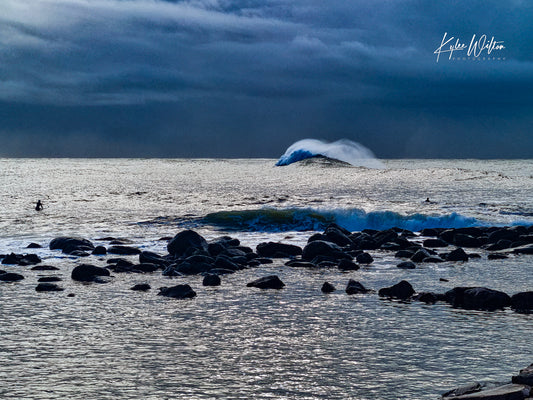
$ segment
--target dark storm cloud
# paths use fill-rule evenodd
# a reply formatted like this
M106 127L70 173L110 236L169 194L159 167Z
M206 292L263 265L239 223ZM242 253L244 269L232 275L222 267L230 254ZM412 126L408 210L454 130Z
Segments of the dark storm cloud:
M533 99L533 4L528 1L471 1L466 5L440 1L407 0L327 1L276 0L266 1L195 0L185 1L131 0L4 0L0 5L0 116L2 120L0 136L5 144L0 155L137 156L278 156L291 142L304 137L335 139L346 137L361 141L382 157L519 157L530 156L533 142L525 133L531 127ZM437 64L434 53L445 32L468 43L473 35L487 34L505 42L506 48L497 54L506 57L505 61L453 61L444 53Z

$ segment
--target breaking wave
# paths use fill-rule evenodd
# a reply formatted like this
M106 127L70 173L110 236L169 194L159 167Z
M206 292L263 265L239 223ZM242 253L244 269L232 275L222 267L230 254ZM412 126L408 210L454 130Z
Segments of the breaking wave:
M455 213L438 216L420 214L404 215L391 211L378 211L366 212L360 209L336 210L322 210L307 208L289 208L285 209L263 208L265 209L234 211L223 211L208 214L202 219L202 223L229 230L276 232L291 231L317 231L324 230L328 224L334 222L351 231L360 231L364 229L371 229L382 230L394 227L411 230L416 232L426 228L455 228L486 225L476 219Z
M314 139L303 139L291 145L276 163L276 166L285 166L300 161L321 156L329 159L341 161L349 164L353 166L359 166L371 168L384 168L384 164L378 159L374 155L370 150L360 144L347 139L343 139L330 143Z

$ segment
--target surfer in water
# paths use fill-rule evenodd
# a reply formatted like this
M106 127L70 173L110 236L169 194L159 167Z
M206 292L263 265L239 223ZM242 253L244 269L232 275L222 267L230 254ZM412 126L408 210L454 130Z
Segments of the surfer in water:
M42 200L38 200L36 204L35 209L37 211L41 211L43 209L43 205L41 201Z

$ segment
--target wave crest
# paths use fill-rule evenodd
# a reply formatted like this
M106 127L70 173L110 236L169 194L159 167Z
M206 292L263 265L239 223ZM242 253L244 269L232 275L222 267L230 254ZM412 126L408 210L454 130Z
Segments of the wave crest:
M303 139L291 145L276 163L276 166L285 166L303 160L321 156L327 158L344 162L354 166L360 166L370 168L384 168L384 164L374 156L374 154L367 148L358 143L347 139L343 139L330 143L314 139Z
M275 209L270 207L256 210L224 211L212 213L204 217L202 222L211 225L230 230L260 231L269 232L298 231L317 231L324 230L330 223L334 222L351 231L360 231L366 229L384 230L394 227L415 231L420 231L425 228L455 228L484 225L477 220L455 213L438 216L433 216L422 214L403 215L392 211L380 211L366 212L360 209L336 210L320 210L309 208L302 209L298 208Z

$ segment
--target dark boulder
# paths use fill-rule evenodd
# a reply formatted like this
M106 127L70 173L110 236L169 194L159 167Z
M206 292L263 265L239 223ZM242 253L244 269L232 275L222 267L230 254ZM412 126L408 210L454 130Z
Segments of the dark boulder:
M60 269L54 266L43 265L41 266L36 266L31 268L31 270L38 271L49 271L58 270Z
M395 253L395 257L398 258L411 258L415 253L414 251L408 250L400 250Z
M59 237L54 239L50 242L49 247L51 250L60 249L63 253L68 254L76 250L85 251L91 251L94 249L94 245L89 240L81 238L71 237Z
M362 293L363 294L368 292L369 290L363 286L360 282L350 279L345 290L348 295L357 294Z
M500 253L490 253L489 255L488 253L487 259L492 260L507 259L508 257L508 255Z
M38 282L57 282L63 280L59 277L51 276L47 277L42 277L38 279Z
M352 259L349 255L345 254L339 246L333 243L325 241L317 240L309 243L304 247L302 257L304 260L309 261L313 260L316 256L324 256L329 257L335 259L341 259L345 258Z
M203 262L184 261L176 266L175 269L178 273L189 275L199 274L210 271L211 269L215 268L215 264Z
M221 285L221 278L216 274L206 274L204 277L202 282L203 286L217 286Z
M467 234L457 233L454 238L454 243L456 246L465 247L480 247L482 243L478 238Z
M340 260L338 265L338 269L342 271L352 271L357 270L361 267L355 263L354 262L347 259L343 259L341 260Z
M215 261L214 265L218 268L226 269L230 270L235 271L242 269L242 267L228 258L224 256L218 256Z
M440 257L435 255L433 255L428 257L427 257L422 260L422 262L427 263L440 263L445 261Z
M424 228L420 233L421 236L430 237L436 237L439 235L439 231L438 229L430 228Z
M46 283L48 282L44 283L40 283L36 286L35 290L38 292L43 292L58 291L62 291L65 289L60 287L56 284L52 283Z
M482 287L457 287L445 293L446 301L456 307L467 309L470 309L492 311L504 308L511 304L511 298L506 293L499 291Z
M91 254L96 255L106 255L107 253L107 249L103 246L97 246L92 252Z
M530 365L530 366L520 370L518 375L512 377L512 383L517 384L521 384L531 386L533 387L533 364Z
M75 267L72 272L71 276L73 280L79 281L88 282L94 281L96 277L103 276L110 276L109 270L104 268L99 267L88 264L82 264Z
M160 266L155 264L147 263L140 263L142 264L133 265L131 268L133 272L150 273L154 272L159 269L160 269Z
M223 243L217 242L213 242L215 243L209 243L208 246L208 253L213 257L215 257L221 253L226 249L226 247Z
M175 235L173 239L168 243L167 248L170 255L177 256L181 256L185 255L188 251L195 250L201 250L207 252L208 250L208 244L206 240L199 234L192 230L185 230Z
M511 297L511 308L516 311L529 313L533 312L533 291L529 291L527 292L521 292L516 294Z
M378 247L380 247L384 244L390 242L395 242L395 241L398 237L398 233L393 229L387 229L389 230L379 231L372 235L372 240L376 243Z
M455 398L455 397L464 395L478 392L482 390L482 385L478 382L473 382L473 383L465 385L449 391L441 395L443 399L450 398Z
M415 262L421 262L432 255L427 249L422 248L415 252L411 258L412 261Z
M139 284L135 284L132 288L131 286L130 290L137 291L147 291L151 289L151 287L149 284L145 283L141 283Z
M159 288L160 292L157 295L179 299L193 298L196 296L196 292L187 284L183 284L170 287L163 287Z
M296 268L317 268L317 265L312 263L313 262L309 262L298 260L291 260L287 262L286 261L285 265Z
M514 249L513 252L513 253L518 254L533 254L533 246L532 244L528 244L528 245L521 246Z
M284 287L285 285L279 278L279 277L275 275L271 275L269 276L263 277L251 282L247 284L247 287L254 287L262 289L280 289Z
M364 264L371 264L374 260L372 256L369 253L363 252L356 256L356 259L357 263Z
M281 257L298 256L302 254L302 249L297 246L288 244L273 242L266 242L258 244L256 248L257 254L261 257Z
M26 248L41 248L43 247L39 244L33 242L29 244Z
M403 280L400 282L390 287L379 289L378 295L384 297L395 298L403 300L409 299L415 292L415 291L409 282Z
M490 233L488 237L488 241L491 243L495 243L502 239L508 240L511 241L515 241L519 238L520 234L518 230L510 228L501 228Z
M446 261L468 261L469 257L466 253L462 248L458 248L445 255L447 256L446 257Z
M416 267L415 263L414 263L411 261L404 261L406 262L402 262L398 264L397 263L397 268L404 269L415 269Z
M0 274L0 281L9 282L19 281L24 279L24 276L16 273L6 272L7 273Z
M35 254L25 254L27 255L19 254L12 253L5 256L2 261L2 264L5 264L25 266L34 265L40 263L41 261L40 257Z
M336 291L336 289L333 285L328 282L324 282L324 283L321 288L321 291L324 293L331 293L335 291Z
M335 224L330 224L324 232L325 241L328 241L336 244L340 246L347 246L352 244L352 240L349 238L350 232L343 229Z
M148 251L142 251L139 255L139 262L142 264L146 263L158 265L162 267L166 267L170 262L158 254Z
M443 240L441 239L435 238L431 238L433 239L428 239L424 240L423 245L424 247L429 248L434 248L447 247L449 244Z
M433 293L429 292L423 292L421 293L416 294L418 295L413 296L413 300L419 301L428 304L432 304L436 303L439 299L439 296Z
M111 254L120 255L136 255L141 253L141 250L137 248L129 246L119 245L114 245L107 249L107 253Z

